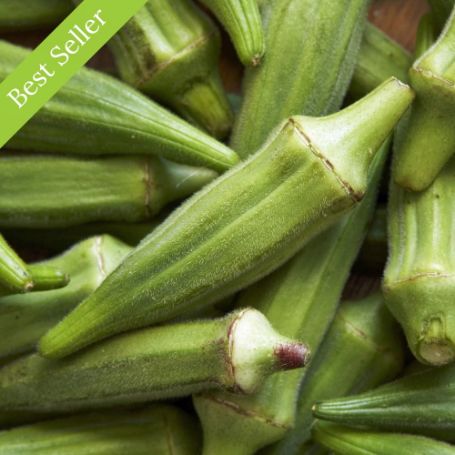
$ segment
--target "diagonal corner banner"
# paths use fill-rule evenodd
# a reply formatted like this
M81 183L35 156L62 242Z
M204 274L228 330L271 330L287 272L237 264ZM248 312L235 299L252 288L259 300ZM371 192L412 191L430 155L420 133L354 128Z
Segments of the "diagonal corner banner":
M41 107L55 95L58 90L145 4L147 0L84 0L33 52L24 59L21 63L0 85L0 116L2 120L0 128L0 148L4 146Z

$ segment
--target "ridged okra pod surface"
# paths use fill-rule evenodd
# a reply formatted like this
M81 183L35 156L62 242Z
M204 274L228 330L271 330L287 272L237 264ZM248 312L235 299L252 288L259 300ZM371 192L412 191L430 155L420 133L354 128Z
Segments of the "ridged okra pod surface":
M252 309L245 309L231 313L225 317L212 320L203 320L149 328L131 332L106 340L67 359L56 361L45 359L36 354L23 357L3 367L0 371L0 422L8 423L8 419L18 419L18 413L23 413L25 419L28 413L61 413L139 403L160 399L180 397L209 388L224 388L241 392L253 392L266 377L276 371L302 367L308 362L309 352L305 345L279 335L260 312Z
M61 21L72 11L73 7L70 0L2 0L0 3L0 32L16 32L24 30L39 29L56 25Z
M256 66L260 64L265 51L265 42L261 17L257 0L202 0L202 3L206 5L218 18L229 34L241 61L245 65Z
M401 371L404 361L404 345L398 325L385 306L381 293L375 293L365 298L348 301L341 304L334 321L315 356L301 387L297 407L297 416L294 428L268 453L289 455L305 453L302 447L311 446L311 428L314 422L312 407L318 401L370 389L395 378Z
M86 454L110 455L198 455L200 451L200 431L196 422L190 415L175 406L164 404L154 404L139 410L115 410L85 414L38 423L0 432L0 454L19 455L76 455Z
M453 364L438 368L430 368L402 378L371 391L356 395L327 401L317 404L314 409L314 415L318 418L355 427L366 427L374 430L418 434L431 437L450 442L455 442L455 367Z
M121 261L130 252L131 247L107 235L103 235L88 239L76 245L58 257L40 263L49 267L54 267L62 270L71 277L71 281L65 288L12 296L0 298L0 331L2 335L0 341L0 359L24 353L32 350L42 335L61 320L72 309L98 287L105 278Z
M416 193L404 190L392 182L391 186L388 218L389 222L389 257L383 284L386 301L391 311L403 327L410 347L415 356L422 362L435 365L441 365L455 360L455 310L453 303L455 292L455 220L453 215L455 210L455 159L452 159L426 191Z
M359 206L335 225L317 236L282 267L241 293L236 302L237 306L250 305L263 312L282 333L297 339L305 340L312 352L316 352L334 316L346 280L365 233L366 225L372 214L376 200L377 189L388 151L388 140L373 163L369 178L368 191ZM296 407L300 384L308 369L306 369L272 375L254 395L247 397L221 392L209 392L193 397L194 402L204 429L204 454L251 454L263 447L281 439L294 424Z
M187 201L139 245L92 295L41 340L40 349L45 356L62 357L103 338L136 327L153 324L214 303L268 274L287 260L321 230L340 219L343 214L357 205L365 193L370 165L374 155L410 103L413 95L409 88L398 81L391 79L367 97L338 114L319 119L307 117L293 117L282 124L271 136L262 149L251 158L213 182ZM372 115L377 119L374 126L369 125Z
M455 131L453 127L453 120L455 116L455 68L454 57L455 35L455 10L454 10L437 42L415 62L410 71L410 83L416 93L416 99L412 107L410 117L407 123L407 133L398 148L394 165L394 178L396 183L407 189L415 191L422 191L430 185L455 152Z
M111 154L138 154L159 155L177 162L200 166L206 166L218 171L223 171L231 167L239 161L238 156L227 147L152 101L131 87L105 74L89 69L83 68L51 99L40 110L7 144L7 148L45 152L100 155ZM7 76L29 55L30 51L0 40L0 81Z
M433 455L455 455L455 447L451 445L432 439L424 437L412 435L406 435L395 433L384 433L368 431L356 430L324 422L318 422L313 429L313 434L316 440L322 444L328 449L339 455L414 455L418 454Z
M147 94L169 106L189 121L204 128L217 137L225 137L231 129L233 118L218 70L221 43L219 33L212 21L189 0L151 0L119 31L109 43L109 47L113 52L116 65L123 80Z
M343 0L334 2L330 0L285 0L275 1L267 0L261 7L265 32L266 56L260 66L247 69L243 90L245 95L241 110L234 126L231 145L242 158L248 156L258 149L267 137L270 131L286 118L292 115L305 115L316 116L325 115L339 109L347 89L353 72L366 18L367 0Z
M158 213L168 203L189 196L216 177L217 173L208 169L191 167L152 157L112 157L100 158L42 155L5 155L0 158L0 227L45 228L66 227L97 221L139 222L149 219Z

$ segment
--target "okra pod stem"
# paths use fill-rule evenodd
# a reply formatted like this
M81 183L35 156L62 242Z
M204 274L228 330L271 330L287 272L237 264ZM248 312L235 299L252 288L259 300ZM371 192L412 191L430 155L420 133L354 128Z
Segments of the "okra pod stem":
M147 454L160 455L198 455L200 451L200 430L192 417L175 406L163 404L154 404L143 409L134 411L122 410L84 414L20 427L0 432L0 453L12 455L30 455L38 453L42 455L77 455L84 454L137 455Z
M118 240L106 235L91 238L76 245L64 254L40 264L41 267L53 267L64 271L72 277L66 288L0 298L0 332L3 336L0 340L0 359L25 353L32 350L41 336L48 330L60 321L66 314L91 293L132 249Z
M412 91L399 81L391 79L369 95L340 113L323 118L293 117L283 123L271 136L262 149L249 160L236 167L192 197L142 242L93 294L41 340L40 350L47 357L62 357L98 340L132 328L158 323L176 316L214 303L251 284L280 266L320 231L339 220L343 214L357 205L365 193L370 165L374 155L412 100ZM369 122L372 117L378 119L374 126Z
M268 0L261 5L265 31L266 57L260 66L247 69L244 84L244 101L239 115L234 125L231 145L241 157L249 156L263 144L272 129L289 116L296 115L322 116L338 110L346 93L353 72L366 18L368 0L342 0L335 2L331 0L288 0L272 1Z
M0 3L0 32L16 32L24 30L38 29L55 26L67 16L71 12L73 8L70 0L2 0Z
M223 171L231 167L239 161L238 156L226 146L179 118L127 85L103 73L83 68L8 142L7 148L45 152L100 155L109 154L126 154L133 148L135 154L158 155L176 162L199 166L206 166L218 171ZM0 81L8 76L21 62L29 54L27 50L0 40Z
M413 435L404 435L396 433L385 433L357 430L352 429L324 422L318 422L313 428L313 434L316 440L322 444L328 449L335 452L339 455L363 455L367 453L373 455L414 455L418 454L433 455L455 455L455 448L451 445L432 439Z
M189 0L151 0L121 29L109 43L109 47L113 52L116 65L123 80L147 94L167 105L191 122L204 128L217 137L224 138L231 129L233 117L221 80L218 69L220 50L220 37L217 29L210 19Z
M423 435L455 443L455 365L451 364L444 367L428 369L422 372L409 375L371 391L356 395L323 402L316 405L314 409L314 415L318 418L350 426L360 426L382 431L396 431L402 433L410 433Z
M166 204L194 193L217 176L216 172L202 168L196 168L171 162L157 158L134 157L88 158L43 155L13 156L5 155L0 160L0 226L10 227L45 228L65 227L97 221L112 221L137 222L146 220L157 214Z
M0 420L8 421L9 412L17 419L17 413L35 412L60 413L138 403L146 401L183 396L209 388L224 388L250 394L261 384L266 377L276 371L303 367L308 360L309 352L306 346L277 334L263 315L254 309L245 309L232 313L221 319L197 321L157 327L127 333L102 342L67 359L60 361L47 360L36 354L29 355L3 367L0 371Z
M206 5L216 16L227 30L231 38L241 62L245 65L249 65L256 66L260 64L265 51L265 46L263 28L257 0L202 0L202 3Z
M455 150L455 131L452 126L455 113L455 66L453 62L453 51L455 40L455 8L437 42L415 62L410 71L410 79L411 85L416 92L416 100L412 107L410 117L408 121L406 137L402 140L397 152L394 165L394 178L396 183L407 189L415 191L422 191L428 187L453 155Z

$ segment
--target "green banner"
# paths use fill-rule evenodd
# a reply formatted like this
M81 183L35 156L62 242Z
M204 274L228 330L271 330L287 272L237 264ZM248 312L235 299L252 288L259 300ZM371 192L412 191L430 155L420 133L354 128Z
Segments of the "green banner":
M146 0L84 0L1 84L0 85L0 147L4 146L15 134L124 24L145 4Z

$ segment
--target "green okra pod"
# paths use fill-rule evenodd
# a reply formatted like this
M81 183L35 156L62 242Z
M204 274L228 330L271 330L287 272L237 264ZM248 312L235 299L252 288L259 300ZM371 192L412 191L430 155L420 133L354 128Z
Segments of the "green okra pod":
M406 81L409 68L412 64L411 55L400 45L387 35L370 23L367 23L364 33L357 61L349 89L349 93L354 99L359 98L368 93L379 85L385 80L392 76L396 77L402 81Z
M219 74L220 38L218 30L209 18L193 4L192 0L151 0L119 31L109 43L109 47L113 52L116 65L123 80L167 105L191 122L204 128L217 137L225 137L231 129L233 117Z
M243 64L248 65L256 66L260 64L265 51L265 43L262 23L257 0L202 0L202 3L206 5L216 16L220 21L228 32L236 49L238 56Z
M435 22L433 14L427 13L420 19L417 31L416 42L413 57L414 55L414 59L418 59L433 45L437 38L437 35L434 22Z
M6 431L0 432L0 455L30 455L38 453L42 455L79 455L83 454L130 455L198 455L200 451L200 431L196 422L190 415L175 406L163 404L154 404L143 409L131 411L127 410L119 410L78 415L16 428Z
M297 408L297 416L294 428L268 453L288 455L307 452L298 447L308 447L311 443L311 428L313 424L312 405L318 401L370 389L395 378L402 369L404 360L404 345L398 325L386 308L381 293L375 293L363 299L344 302L341 306L330 329L309 368L301 387Z
M303 367L308 360L309 352L305 345L279 335L260 312L252 309L242 309L219 319L197 321L149 328L123 334L102 342L67 359L56 361L45 359L36 354L29 355L7 365L0 370L0 422L7 422L11 415L16 419L19 412L61 413L139 403L158 399L179 397L209 388L225 388L239 392L250 393L256 389L266 377L275 371Z
M454 221L453 214L455 210L455 159L452 159L428 189L418 193L406 191L392 182L391 186L388 218L389 228L389 257L384 276L383 287L388 307L403 327L412 353L422 362L435 365L441 365L455 360L455 309L451 304L455 290L455 254Z
M0 158L0 226L4 227L51 228L72 226L89 222L106 221L138 222L147 220L158 213L166 204L185 197L198 190L217 176L215 171L187 166L152 157L122 157L94 158L66 156L38 155L17 156L13 155L5 155Z
M454 0L429 0L429 3L438 26L440 30L443 28L455 4Z
M231 167L239 161L238 156L227 147L168 111L127 85L103 73L83 68L8 142L7 148L45 152L100 155L105 154L123 154L127 153L159 155L177 162L205 166L222 172ZM0 81L8 76L29 53L27 50L0 40Z
M2 336L0 340L0 359L25 353L32 350L41 336L48 330L56 324L72 309L98 287L105 278L121 261L132 249L128 246L109 236L105 235L91 238L78 244L60 256L43 262L42 266L53 267L63 270L72 277L66 288L0 298L0 332Z
M40 351L47 357L62 357L103 338L133 328L157 323L216 302L270 273L293 255L312 237L357 205L366 191L369 168L374 155L412 100L412 91L399 81L391 79L369 95L340 113L318 119L307 117L293 117L283 123L271 136L262 149L249 160L236 167L192 197L143 241L98 289L40 341ZM373 116L376 120L374 126L369 122Z
M250 155L262 145L272 129L289 116L302 115L320 116L339 110L353 72L366 18L368 0L342 0L334 2L330 0L287 0L273 1L267 0L261 7L265 31L266 57L260 66L247 69L244 84L244 99L241 111L235 123L231 143L234 149L242 158Z
M415 191L422 191L430 185L455 152L455 131L453 127L453 119L455 115L455 66L454 61L455 29L455 9L437 42L415 62L410 71L410 79L411 85L416 92L416 99L413 105L407 124L407 134L398 147L394 164L394 178L396 183L407 189Z
M312 352L316 352L333 318L352 264L365 234L366 225L372 214L375 204L378 185L388 150L388 140L372 166L368 188L364 199L356 209L331 228L321 233L278 270L244 291L237 300L238 305L252 305L265 314L274 325L287 336L306 341ZM283 374L274 374L252 397L242 397L222 392L204 393L193 398L204 429L204 454L253 454L259 449L283 438L294 424L300 384L307 369Z
M423 435L455 443L455 365L451 364L440 368L433 368L401 378L391 383L381 386L374 390L357 395L318 403L313 410L314 415L318 418L335 422L345 425L366 427L381 431L393 431Z
M24 30L39 29L56 25L66 17L73 9L72 4L70 0L2 0L0 3L0 32L16 32Z
M455 455L455 447L451 445L432 439L424 437L412 435L406 435L395 433L385 433L357 430L355 430L325 422L318 422L313 429L313 435L316 440L327 448L339 455L414 455L418 454L433 455Z

